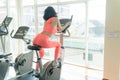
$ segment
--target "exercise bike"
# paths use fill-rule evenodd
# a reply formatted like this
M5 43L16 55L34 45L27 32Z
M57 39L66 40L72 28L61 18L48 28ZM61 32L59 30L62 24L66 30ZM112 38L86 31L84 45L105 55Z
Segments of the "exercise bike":
M33 62L33 56L32 51L29 51L22 53L18 55L15 59L14 68L16 73L16 77L11 78L8 80L33 80L34 78L32 75L34 70L33 70L32 66ZM30 39L26 38L25 37L29 29L29 27L27 26L20 26L14 34L14 30L13 29L10 35L12 38L22 40L27 44L30 44Z
M37 75L36 77L40 80L60 80L61 70L63 62L64 54L65 53L62 53L63 50L64 52L64 47L63 46L61 47L62 49L61 48L62 52L61 50L60 57L58 59L58 63L57 67L54 68L53 65L53 61L49 61L43 65L42 62L41 58L39 58L39 55L38 50L39 50L43 47L34 45L30 45L29 44L28 49L33 50L36 52L37 58L37 62L39 66L40 71ZM66 23L73 20L72 19L73 16L71 16L71 19L60 19L60 22L62 26ZM61 33L60 34L60 41L62 44L63 45L63 35L67 30L70 26L70 25Z

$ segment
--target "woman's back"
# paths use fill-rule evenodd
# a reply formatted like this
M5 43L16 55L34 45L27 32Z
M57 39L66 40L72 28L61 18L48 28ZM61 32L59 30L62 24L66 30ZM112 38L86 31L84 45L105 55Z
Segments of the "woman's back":
M56 28L57 24L55 24L54 19L55 21L55 17L52 17L48 19L45 23L43 31L48 32L53 35L57 32L57 26Z

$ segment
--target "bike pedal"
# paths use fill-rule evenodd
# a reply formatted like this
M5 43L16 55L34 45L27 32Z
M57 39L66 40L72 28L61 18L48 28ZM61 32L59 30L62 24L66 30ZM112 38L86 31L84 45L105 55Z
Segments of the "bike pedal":
M36 73L32 75L36 77L39 78L40 77L40 73Z

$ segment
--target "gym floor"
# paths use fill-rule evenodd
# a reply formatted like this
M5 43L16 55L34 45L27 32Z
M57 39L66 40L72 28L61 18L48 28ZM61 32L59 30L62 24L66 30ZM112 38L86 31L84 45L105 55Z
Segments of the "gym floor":
M96 71L97 72L93 71L89 71L91 72L89 74L91 75L86 76L85 71L87 69L79 67L67 64L64 64L62 68L61 77L61 79L59 80L103 80L101 78L102 72L98 71L100 72ZM15 73L13 68L11 66L8 77L6 80L7 80L15 76Z
M61 80L102 80L102 71L98 71L86 69L78 66L68 65L70 64L64 64L62 70L61 76ZM88 75L86 75L86 72L88 72Z
M62 69L61 76L61 80L102 80L102 78L103 72L101 71L92 70L87 68L78 66L72 65L65 63L64 62ZM8 79L5 80L8 80L10 78L15 76L15 73L14 68L11 67L9 72L10 72L8 76ZM76 55L76 57L74 54L74 58L72 54L72 57L72 58L69 56L68 57L69 58L72 60L75 59L80 59L80 56ZM43 59L43 64L49 60ZM35 68L35 66L32 67ZM52 52L51 50L50 52ZM70 52L72 52L71 50ZM51 55L53 55L52 53ZM67 55L66 57L67 59ZM76 60L75 62L77 62Z
M101 71L92 70L87 68L78 66L72 65L65 63L64 62L62 69L61 75L61 79L59 80L102 80L102 78L103 72ZM9 75L6 75L9 77L5 80L7 80L15 76L15 72L13 67L11 67L9 71ZM45 60L44 58L43 63L43 64L49 60ZM34 65L33 68L35 67Z

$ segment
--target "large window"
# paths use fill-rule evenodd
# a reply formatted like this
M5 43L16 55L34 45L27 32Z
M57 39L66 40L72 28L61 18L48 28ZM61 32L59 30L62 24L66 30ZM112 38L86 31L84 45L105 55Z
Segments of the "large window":
M56 9L59 16L59 18L70 18L71 15L73 15L73 21L71 26L69 29L71 36L67 38L68 37L64 38L64 40L65 52L65 62L68 63L75 65L82 66L98 70L103 70L103 66L104 48L104 37L105 13L105 1L103 0L90 0L86 2L88 3L83 2L67 4L67 0L66 2L65 0L66 4L64 3L60 5L53 5L55 9ZM99 78L100 76L102 79L102 74L101 72L93 71L88 69L86 72L90 75L90 73L92 73L96 74L96 73L100 74ZM43 13L44 10L46 6L39 7L39 13ZM46 51L46 56L51 57L52 57L51 53L53 53L53 51ZM89 78L94 79L98 79L98 76L94 77L88 76ZM40 23L42 24L41 27L42 29L43 25L43 19ZM56 37L53 39L58 40L60 39L56 39ZM78 9L79 6L79 11ZM100 13L102 14L99 14Z
M88 40L87 38L88 42L88 54L87 52L88 56L88 66L91 67L101 69L103 69L103 62L104 52L103 54L104 48L104 37L105 21L105 0L90 0L92 1L88 1L88 27L87 25L88 29Z

